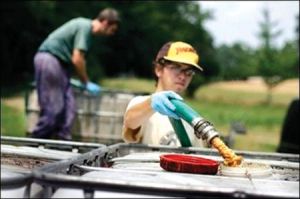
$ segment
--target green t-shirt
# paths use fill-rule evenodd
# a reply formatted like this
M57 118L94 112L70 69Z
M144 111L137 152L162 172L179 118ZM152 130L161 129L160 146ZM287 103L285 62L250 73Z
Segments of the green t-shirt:
M79 49L86 52L89 49L92 37L92 20L80 17L81 18L75 18L64 24L49 35L39 48L38 51L46 51L56 56L66 63L70 64L72 63L71 58L73 49Z

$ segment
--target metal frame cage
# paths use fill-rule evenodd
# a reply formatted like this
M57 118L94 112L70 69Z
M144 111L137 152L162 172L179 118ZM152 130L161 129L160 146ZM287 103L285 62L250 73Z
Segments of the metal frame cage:
M102 144L92 143L75 142L67 141L49 140L30 138L24 138L5 136L1 136L1 194L3 197L8 196L16 197L16 194L25 198L29 198L40 194L39 191L44 190L40 187L35 194L32 190L32 186L34 185L34 178L32 172L33 170L53 163L72 158L96 149L106 148L106 146ZM15 194L11 193L15 190Z
M111 167L115 158L123 158L127 155L134 153L151 153L178 153L209 156L211 158L219 158L218 152L213 149L187 148L163 146L154 146L138 144L131 144L120 143L109 146L104 149L97 149L67 161L59 162L34 170L33 173L36 183L43 185L45 188L43 197L51 197L58 190L64 188L82 190L83 197L90 198L99 197L98 192L109 192L127 194L140 194L150 197L156 196L181 197L218 197L259 198L263 197L276 198L295 198L299 197L299 155L293 154L270 153L241 151L236 151L236 153L241 155L245 158L261 162L267 162L272 166L274 170L285 168L292 170L293 175L298 175L298 177L290 181L284 179L284 173L281 179L274 180L270 179L252 179L223 176L196 175L167 172L161 172L146 170L115 169ZM153 163L160 164L156 161L150 160L149 164Z
M92 141L107 144L112 144L122 142L122 138L121 134L123 122L123 118L127 105L132 98L137 95L144 95L149 94L144 92L135 92L109 89L103 88L99 95L92 95L85 91L73 86L73 87L77 110L72 129L72 134L75 140L81 140L90 142ZM24 96L25 105L26 123L27 134L30 135L38 120L40 111L38 103L38 98L34 83L31 83Z

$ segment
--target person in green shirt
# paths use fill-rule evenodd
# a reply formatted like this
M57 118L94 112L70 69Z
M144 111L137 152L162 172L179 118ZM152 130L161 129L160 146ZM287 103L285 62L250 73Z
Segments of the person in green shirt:
M40 108L40 116L36 126L32 133L32 137L37 138L44 138L48 139L55 136L59 139L66 140L72 140L71 130L71 126L76 113L75 102L70 83L70 70L73 66L75 71L81 82L83 88L92 94L98 94L101 89L98 85L90 81L86 69L86 55L89 50L94 36L108 36L113 35L117 31L120 19L117 11L111 8L107 8L99 12L97 18L91 19L80 17L72 19L61 26L48 35L48 37L43 41L34 57L35 77Z

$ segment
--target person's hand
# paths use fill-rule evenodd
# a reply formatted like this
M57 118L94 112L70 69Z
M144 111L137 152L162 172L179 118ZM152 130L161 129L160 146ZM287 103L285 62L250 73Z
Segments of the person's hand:
M176 93L172 91L162 91L160 92L159 92L152 94L151 99L151 105L152 109L162 114L176 119L180 119L178 115L177 115L175 111L176 107L174 106L170 100L170 99L174 98L173 99L183 100L181 99L183 98Z
M100 93L101 89L102 88L98 85L94 83L89 81L86 85L86 90L92 94L96 95Z

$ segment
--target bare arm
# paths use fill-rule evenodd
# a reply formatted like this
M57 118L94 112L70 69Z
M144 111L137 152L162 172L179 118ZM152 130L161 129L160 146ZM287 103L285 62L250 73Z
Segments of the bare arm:
M135 105L128 109L124 116L123 136L124 140L130 142L138 142L142 136L138 134L138 133L141 126L145 121L149 119L149 118L154 112L152 108L151 107L151 100L150 96L147 100Z
M73 51L72 58L73 65L75 66L75 69L78 76L82 83L86 84L89 80L86 70L86 66L85 53L82 51L78 49L74 49Z

